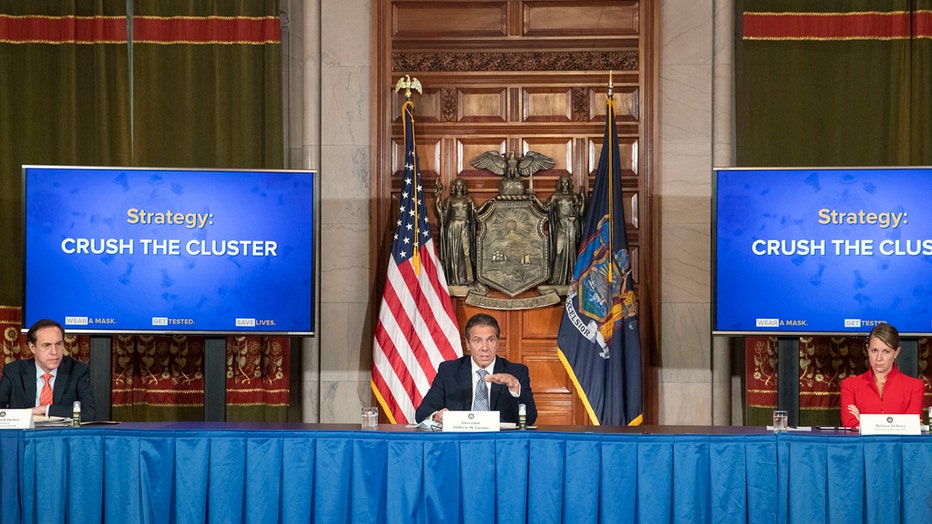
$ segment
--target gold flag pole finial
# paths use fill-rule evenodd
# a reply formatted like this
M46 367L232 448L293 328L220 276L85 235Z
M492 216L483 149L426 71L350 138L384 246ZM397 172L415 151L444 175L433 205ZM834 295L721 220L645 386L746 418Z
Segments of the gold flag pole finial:
M613 70L610 70L609 83L607 96L610 100L613 96L613 81L612 77L613 73Z
M411 99L412 89L417 91L418 93L422 93L422 88L418 78L411 78L410 75L405 75L396 82L395 89L396 93L403 89L405 90L405 98L409 100Z

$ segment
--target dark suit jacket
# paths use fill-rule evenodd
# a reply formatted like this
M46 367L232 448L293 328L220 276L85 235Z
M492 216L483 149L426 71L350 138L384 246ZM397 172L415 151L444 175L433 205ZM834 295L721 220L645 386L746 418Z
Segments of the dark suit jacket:
M427 418L433 413L443 408L456 411L467 411L472 409L473 395L473 377L471 367L471 356L465 356L458 359L443 362L439 365L437 374L429 390L416 411L416 420L420 422ZM513 397L506 386L501 384L491 384L490 405L491 410L500 412L500 421L505 422L518 422L518 405L522 403L526 405L526 421L529 426L536 421L537 413L531 389L528 368L521 364L512 363L501 357L496 357L493 373L508 373L516 377L521 385L520 397Z
M73 413L73 401L80 400L82 409L81 416L82 421L95 420L96 407L90 382L90 370L88 365L70 357L63 355L53 387L53 402L49 409L49 416L71 417ZM35 407L35 402L37 391L37 381L35 359L11 361L5 365L0 380L0 407L19 409Z

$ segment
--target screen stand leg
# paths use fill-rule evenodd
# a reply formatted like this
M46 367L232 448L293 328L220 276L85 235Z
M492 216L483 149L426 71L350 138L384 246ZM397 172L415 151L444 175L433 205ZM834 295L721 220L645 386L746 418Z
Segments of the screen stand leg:
M89 360L91 382L96 408L96 420L111 420L112 414L112 363L111 359L112 343L112 336L91 336L89 340L90 353Z
M901 372L907 375L915 378L919 378L918 355L918 339L913 338L909 339L905 338L900 339L901 350L896 360L896 365Z
M225 421L226 417L226 338L207 338L205 342L204 371L204 421Z
M777 408L788 411L788 424L792 426L799 426L800 395L799 393L800 375L799 348L800 342L798 337L779 337L778 342L777 379Z

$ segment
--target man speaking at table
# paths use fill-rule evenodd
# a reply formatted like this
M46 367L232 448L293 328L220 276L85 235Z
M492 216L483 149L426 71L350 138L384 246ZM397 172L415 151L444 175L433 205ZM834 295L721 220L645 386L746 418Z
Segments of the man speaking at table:
M35 416L71 417L73 413L73 401L81 401L81 421L95 421L96 409L90 379L90 373L88 365L63 354L64 348L64 329L59 323L52 320L42 319L33 324L27 332L27 345L35 358L13 361L5 364L0 382L0 408L24 409L31 408Z
M500 329L496 319L488 314L481 313L473 316L468 320L465 329L465 339L470 355L441 363L433 383L416 411L416 420L420 422L427 420L442 424L444 412L449 410L464 411L498 411L502 422L518 422L518 404L526 404L526 421L529 426L536 421L537 413L531 389L528 368L521 364L513 363L497 356Z

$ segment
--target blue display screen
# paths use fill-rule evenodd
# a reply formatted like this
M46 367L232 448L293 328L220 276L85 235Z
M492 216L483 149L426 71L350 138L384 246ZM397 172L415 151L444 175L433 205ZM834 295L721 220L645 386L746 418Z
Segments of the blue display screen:
M713 246L714 264L713 331L717 333L783 333L868 333L878 322L888 322L907 334L932 334L932 168L715 169Z
M23 316L25 327L44 317L60 321L69 332L102 333L254 333L309 334L314 332L314 200L315 174L311 171L271 171L24 166L24 289Z

